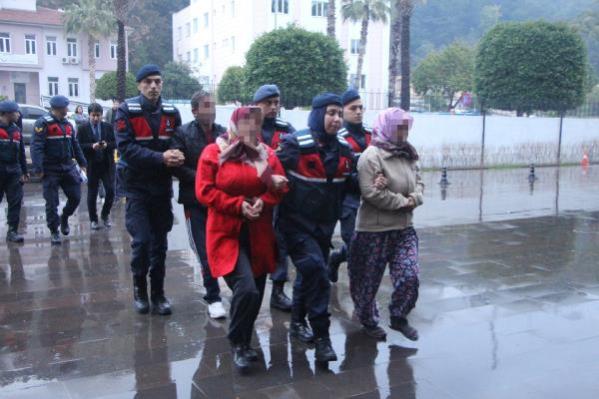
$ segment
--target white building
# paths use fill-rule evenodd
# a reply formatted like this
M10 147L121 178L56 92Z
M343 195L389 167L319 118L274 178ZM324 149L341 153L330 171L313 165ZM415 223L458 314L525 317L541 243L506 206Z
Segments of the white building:
M173 15L173 56L174 60L188 63L196 73L202 84L217 85L226 69L231 66L244 66L245 54L257 37L276 28L294 24L308 30L326 34L327 20L327 0L190 0L190 5ZM363 90L363 99L373 107L385 106L387 101L388 70L389 24L370 22L368 40L362 75ZM336 35L341 47L345 50L345 57L348 68L348 77L350 80L356 71L358 46L360 35L360 23L343 22L341 15L341 0L336 0Z
M21 103L40 104L41 97L59 94L65 95L75 102L89 102L90 97L89 88L88 37L87 33L67 34L64 27L63 18L64 12L36 6L36 0L0 0L0 94ZM105 72L117 70L117 37L101 39L95 43L94 49L96 61L96 78L100 78Z

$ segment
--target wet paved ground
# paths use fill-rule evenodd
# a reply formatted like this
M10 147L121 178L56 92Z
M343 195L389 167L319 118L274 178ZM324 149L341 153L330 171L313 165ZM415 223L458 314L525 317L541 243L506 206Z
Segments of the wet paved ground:
M314 350L288 338L288 315L270 310L266 299L255 330L254 344L260 348L260 359L248 377L238 375L232 368L226 337L226 322L210 321L201 298L202 286L196 261L188 248L181 208L176 206L177 223L171 236L168 259L167 292L172 299L175 313L169 317L135 315L130 305L129 240L124 228L122 203L114 211L114 228L90 233L84 205L73 220L73 236L60 247L51 248L44 218L40 185L28 184L22 226L27 242L22 246L0 245L0 398L335 398L565 398L599 398L599 198L599 167L593 167L584 176L579 168L561 168L558 188L555 169L537 169L538 179L531 196L525 170L488 171L483 175L482 197L479 172L453 172L443 201L436 173L424 174L427 187L426 204L416 215L421 243L421 296L411 318L422 338L414 344L391 330L386 342L377 343L365 336L352 316L345 265L332 295L332 339L340 360L323 369L314 365ZM386 277L379 293L383 320L389 319L385 307L390 294L390 283ZM2 210L0 234L5 235L5 218Z

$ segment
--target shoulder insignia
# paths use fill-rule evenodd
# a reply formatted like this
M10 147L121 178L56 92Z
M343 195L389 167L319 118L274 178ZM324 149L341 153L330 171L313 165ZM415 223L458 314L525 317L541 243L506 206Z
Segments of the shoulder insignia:
M339 143L340 143L348 147L350 147L350 145L347 141L343 136L338 136L338 139Z
M348 137L349 133L347 129L345 128L343 128L338 131L337 135L344 138L347 137Z
M43 132L44 128L43 127L39 127L37 126L35 127L34 128L35 132L38 133L38 134Z

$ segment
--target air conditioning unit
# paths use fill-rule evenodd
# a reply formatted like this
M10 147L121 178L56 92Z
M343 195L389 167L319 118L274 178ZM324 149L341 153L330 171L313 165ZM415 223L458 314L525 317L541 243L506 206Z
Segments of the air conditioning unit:
M79 64L79 59L76 57L69 57L69 63L72 64Z
M62 63L64 64L68 64L69 62L69 58L67 57L62 57Z

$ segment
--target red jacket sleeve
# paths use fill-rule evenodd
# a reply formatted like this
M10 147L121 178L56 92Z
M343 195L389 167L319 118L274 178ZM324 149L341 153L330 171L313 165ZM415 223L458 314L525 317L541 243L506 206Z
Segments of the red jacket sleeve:
M222 213L237 216L241 216L241 207L244 200L244 196L232 196L217 188L216 185L216 177L219 167L218 158L219 150L217 144L211 144L204 149L198 164L195 183L195 191L198 201L207 207L211 207Z
M285 189L280 191L269 190L260 197L266 206L271 207L271 208L281 202L285 194L290 190L286 186ZM281 163L276 155L273 150L269 149L269 155L268 162L273 174L285 176L285 172L283 167Z

